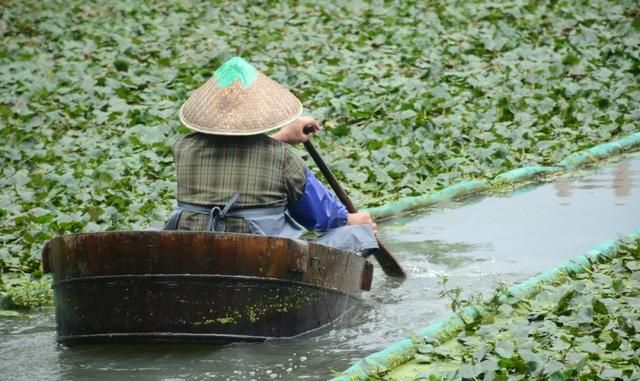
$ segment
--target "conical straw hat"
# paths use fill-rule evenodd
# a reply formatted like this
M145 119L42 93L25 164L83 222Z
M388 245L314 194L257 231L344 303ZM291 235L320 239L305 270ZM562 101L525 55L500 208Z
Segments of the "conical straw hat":
M258 71L241 57L234 57L223 64L206 83L196 90L183 105L180 110L180 118L183 124L193 130L207 134L222 135L255 135L285 126L301 115L302 111L302 106L299 100L285 88Z

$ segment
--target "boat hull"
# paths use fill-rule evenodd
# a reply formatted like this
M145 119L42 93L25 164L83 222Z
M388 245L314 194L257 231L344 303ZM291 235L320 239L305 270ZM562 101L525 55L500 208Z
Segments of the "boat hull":
M44 269L53 273L58 341L66 345L102 342L201 342L224 343L235 341L259 341L276 338L291 338L320 328L335 321L356 305L361 291L370 289L373 267L362 257L324 246L295 240L239 234L188 232L141 231L74 234L58 237L49 242L43 252Z

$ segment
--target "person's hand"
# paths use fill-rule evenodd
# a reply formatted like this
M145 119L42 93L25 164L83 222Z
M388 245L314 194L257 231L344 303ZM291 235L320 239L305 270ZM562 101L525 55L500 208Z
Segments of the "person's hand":
M355 213L349 213L347 220L347 224L352 225L358 225L362 224L366 225L370 225L375 233L377 233L377 225L373 221L373 220L368 212L357 212Z
M309 140L313 134L319 131L320 127L317 121L313 117L305 116L301 116L281 129L277 132L271 135L272 138L290 144L294 144L303 143ZM304 128L306 126L312 126L312 131L308 133L305 133Z

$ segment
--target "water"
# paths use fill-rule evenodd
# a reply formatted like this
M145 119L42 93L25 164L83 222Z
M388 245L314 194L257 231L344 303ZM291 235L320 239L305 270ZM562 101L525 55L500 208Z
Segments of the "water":
M462 287L467 295L474 293L490 293L499 282L514 283L558 265L606 240L640 229L640 155L636 155L601 169L558 179L553 183L530 187L510 195L477 198L461 204L443 206L379 224L380 235L410 275L404 284L387 277L377 267L372 289L355 312L333 327L296 340L255 344L234 344L226 346L186 345L144 346L93 346L66 348L55 344L55 321L51 310L17 318L0 318L0 380L164 380L313 380L329 378L336 371L344 370L354 361L382 348L449 314L448 300L439 298L442 276L448 276L448 287Z

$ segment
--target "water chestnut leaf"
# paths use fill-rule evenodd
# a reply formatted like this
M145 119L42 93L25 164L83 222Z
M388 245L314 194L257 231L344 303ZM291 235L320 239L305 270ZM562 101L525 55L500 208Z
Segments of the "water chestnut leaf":
M396 119L399 120L413 119L417 114L415 111L411 110L405 110L395 114Z
M588 342L582 343L578 348L588 353L597 353L601 350L598 345L591 341L586 341Z
M499 340L495 345L495 352L500 356L504 358L511 358L513 354L515 347L514 343L512 341L504 340Z
M603 302L598 299L593 298L592 302L593 310L596 314L601 314L606 315L610 312L607 309L607 308Z
M119 71L128 71L129 67L129 63L127 61L120 59L116 60L115 60L113 64L115 68Z

